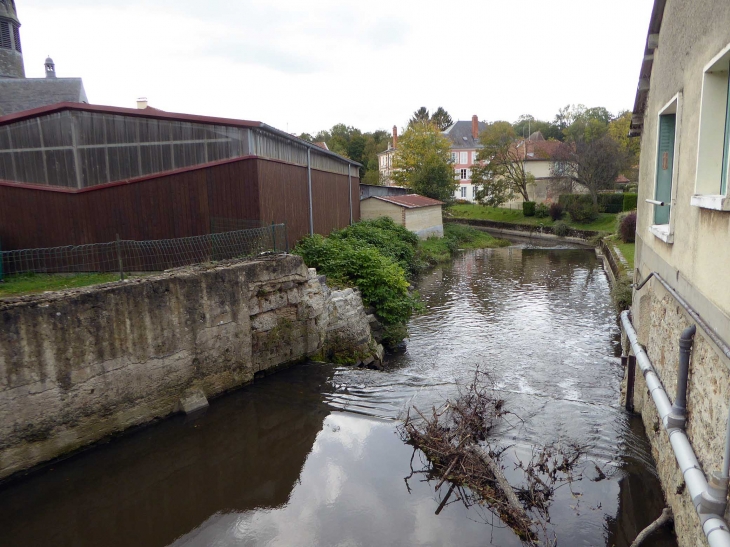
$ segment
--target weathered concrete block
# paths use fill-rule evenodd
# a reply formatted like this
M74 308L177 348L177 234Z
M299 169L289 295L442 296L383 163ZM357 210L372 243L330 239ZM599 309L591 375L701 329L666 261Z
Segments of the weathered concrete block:
M180 410L186 414L190 414L201 411L209 406L208 400L202 390L198 388L187 392L179 401Z

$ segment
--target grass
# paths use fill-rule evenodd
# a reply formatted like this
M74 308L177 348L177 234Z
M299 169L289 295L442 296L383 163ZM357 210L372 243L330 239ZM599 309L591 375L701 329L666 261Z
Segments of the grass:
M635 243L624 243L617 235L613 235L605 238L606 243L613 247L618 249L624 257L628 263L628 271L633 273L634 267Z
M472 204L454 204L447 211L455 218L487 220L501 222L534 226L552 226L555 222L549 217L540 218L524 216L521 209L511 209L488 207ZM613 233L617 214L601 213L598 219L590 223L574 223L566 213L563 220L569 227L581 230L588 230Z
M511 245L509 241L495 238L487 233L467 225L448 224L444 225L444 238L433 237L419 242L418 247L419 259L431 265L450 261L455 253L460 249L498 248Z
M92 274L27 274L6 276L0 286L0 298L4 297L13 296L82 287L119 280L119 274L104 274L94 273Z

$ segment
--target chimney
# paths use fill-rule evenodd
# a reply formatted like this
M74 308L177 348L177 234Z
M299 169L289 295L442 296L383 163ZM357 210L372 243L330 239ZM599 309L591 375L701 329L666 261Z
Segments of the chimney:
M397 126L394 125L393 128L392 132L393 134L393 147L394 149L397 148L397 141L398 137L397 132Z
M146 109L148 106L148 99L145 97L141 97L137 99L137 108L140 109Z
M479 124L477 115L473 115L472 118L472 136L475 140L478 139L479 135Z

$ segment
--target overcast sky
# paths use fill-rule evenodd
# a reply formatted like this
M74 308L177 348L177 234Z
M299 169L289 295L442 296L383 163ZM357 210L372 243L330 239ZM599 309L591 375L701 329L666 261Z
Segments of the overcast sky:
M391 0L350 1L346 0L74 0L17 0L27 77L42 77L45 55L52 55L59 77L82 77L90 103L133 107L137 97L148 96L151 105L168 111L258 120L293 133L315 132L341 122L368 131L405 125L413 110L424 105L432 111L441 105L456 119L513 120L527 112L539 118L552 119L558 108L570 103L603 106L614 112L632 108L653 0L469 0L450 2Z

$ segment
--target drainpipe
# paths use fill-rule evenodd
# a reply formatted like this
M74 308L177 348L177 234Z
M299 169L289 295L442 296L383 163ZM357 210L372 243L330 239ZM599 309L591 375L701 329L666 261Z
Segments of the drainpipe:
M313 202L312 195L312 185L311 162L311 148L307 148L307 172L308 188L309 210L310 236L314 236Z
M684 429L671 426L669 418L672 413L672 406L659 378L643 348L639 343L637 334L632 325L628 310L621 313L621 321L646 382L664 428L667 432L677 462L682 472L686 486L701 522L703 531L707 538L710 547L730 547L730 531L723 517L726 507L727 489L723 490L723 483L727 486L727 478L720 477L718 473L712 475L710 485L707 481Z
M348 163L348 184L349 206L350 220L349 224L352 225L353 223L353 213L352 190L352 185L351 168L351 164Z
M668 418L668 426L684 429L686 424L686 396L690 358L694 337L696 333L696 325L692 325L683 331L680 337L679 344L679 366L675 399L673 404L671 413Z

